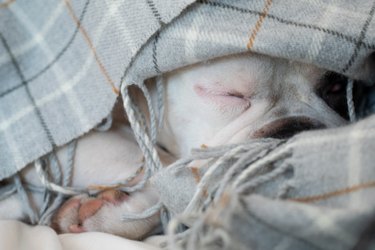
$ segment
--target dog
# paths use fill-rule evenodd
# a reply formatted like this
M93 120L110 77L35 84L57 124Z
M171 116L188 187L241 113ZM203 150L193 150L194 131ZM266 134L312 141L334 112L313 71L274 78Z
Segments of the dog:
M167 165L179 158L188 156L191 149L201 145L214 146L232 143L237 143L256 138L288 138L297 133L307 130L338 127L347 123L346 89L347 77L308 64L252 53L227 56L185 67L163 75L165 102L165 114L163 120L163 126L158 135L158 150L163 164ZM52 225L59 233L76 233L88 231L98 231L110 233L133 239L142 239L151 233L161 222L158 213L148 219L125 222L121 221L121 216L125 213L136 213L145 210L158 202L158 194L149 183L144 190L130 194L115 190L106 190L94 197L83 195L73 197L64 203L52 218ZM143 162L142 154L126 121L114 115L114 124L110 130L105 132L91 132L78 140L72 183L73 186L84 187L97 183L110 185L125 179L137 170ZM26 215L16 195L0 203L0 218L5 219L25 219ZM38 178L32 170L27 169L22 172L24 180L39 186ZM35 194L32 200L38 205L43 199ZM68 149L64 147L58 150L58 156ZM151 95L156 97L156 92L151 85ZM137 101L143 102L140 96ZM132 181L138 182L140 177Z

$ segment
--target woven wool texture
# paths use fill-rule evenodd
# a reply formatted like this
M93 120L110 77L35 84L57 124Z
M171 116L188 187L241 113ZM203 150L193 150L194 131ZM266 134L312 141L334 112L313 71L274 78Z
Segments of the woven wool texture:
M327 1L323 3L315 1L197 1L187 0L183 1L67 1L18 1L3 1L0 10L0 82L0 179L10 176L32 161L88 131L108 115L117 97L120 84L132 83L181 66L223 55L251 51L313 63L325 68L361 78L367 77L360 70L363 62L375 46L374 3L370 1L353 2L349 1ZM154 36L159 30L161 35Z
M329 0L325 1L219 0L214 1L134 0L110 1L90 0L76 1L62 0L36 1L18 0L6 0L0 3L0 180L11 176L33 161L76 138L98 125L110 112L122 87L142 82L146 79L183 66L225 55L251 51L308 63L371 83L374 79L374 70L366 64L375 48L375 1ZM193 229L184 239L184 244L174 246L189 249L214 249L225 246L229 249L338 249L352 249L375 214L374 182L375 117L371 116L355 124L334 130L304 133L274 148L274 141L261 143L259 148L250 147L235 156L250 164L248 178L229 180L227 186L219 188L222 192L212 206L205 210L205 199L195 193L200 187L189 170L176 166L160 172L154 180L162 195L162 202L172 215L185 211L184 223ZM203 169L201 175L208 186L223 179L225 173L212 171L212 175L204 178L209 169ZM272 167L260 175L251 168ZM177 177L182 178L186 186L182 187ZM229 171L232 166L223 164ZM179 244L171 237L172 244ZM174 229L170 227L172 237Z

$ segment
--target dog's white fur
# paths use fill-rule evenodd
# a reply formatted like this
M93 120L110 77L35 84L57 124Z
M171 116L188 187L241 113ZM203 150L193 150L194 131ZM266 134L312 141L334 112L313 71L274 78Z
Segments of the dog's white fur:
M344 124L345 120L327 105L316 93L317 85L325 71L314 66L255 54L243 54L245 55L230 56L186 67L164 75L165 93L166 98L164 124L157 141L172 155L161 153L164 164L169 164L175 158L187 156L190 150L203 144L210 146L239 142L257 137L264 137L280 129L288 119L302 119L312 124L317 123L326 127L334 127ZM144 191L135 193L129 196L111 191L93 198L79 196L71 199L60 209L54 220L61 232L103 231L135 239L145 237L159 222L158 214L147 220L128 222L121 222L121 215L127 212L140 212L158 202L158 193L148 185ZM72 184L83 187L98 184L113 184L125 179L134 172L143 161L142 155L135 142L128 124L116 122L112 129L106 132L92 132L78 140ZM17 197L13 196L0 203L0 218L24 219L26 215ZM38 184L37 178L31 170L25 170L24 177L27 181ZM35 203L41 203L41 197L34 195ZM63 154L66 149L62 148L58 154Z

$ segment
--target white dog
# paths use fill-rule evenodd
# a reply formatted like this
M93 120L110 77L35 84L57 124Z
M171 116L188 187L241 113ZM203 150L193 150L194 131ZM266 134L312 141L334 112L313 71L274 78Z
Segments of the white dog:
M338 74L326 71L311 65L254 54L234 55L186 67L164 75L165 93L166 98L164 124L158 139L162 161L166 166L176 158L187 156L192 148L199 147L203 144L210 146L240 142L253 138L268 137L286 138L304 130L335 127L345 124L346 108L345 94L346 78ZM126 222L121 221L121 216L126 212L140 212L157 203L159 194L149 185L144 190L130 195L121 191L109 190L103 192L96 197L76 196L67 201L54 216L53 227L60 232L102 231L135 239L143 238L159 224L159 218L157 214L149 219ZM84 187L97 183L106 184L116 183L127 178L144 162L130 129L126 123L117 121L108 132L92 132L78 140L78 146L76 154L72 185ZM18 198L14 196L0 203L0 218L25 219L25 214ZM26 170L24 174L27 181L39 184L34 172ZM41 197L34 197L36 204L41 201Z

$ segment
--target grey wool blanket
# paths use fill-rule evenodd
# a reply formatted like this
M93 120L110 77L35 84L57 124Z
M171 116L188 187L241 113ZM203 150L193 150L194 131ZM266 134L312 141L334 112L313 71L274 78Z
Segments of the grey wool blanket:
M76 1L64 0L2 0L0 4L0 180L13 177L27 165L51 153L55 148L66 144L97 126L110 113L119 94L124 101L125 108L138 142L145 155L147 166L153 175L151 179L159 189L161 196L162 214L169 223L163 226L170 237L166 248L175 249L375 249L373 238L375 225L375 115L375 96L372 92L363 97L362 119L342 128L303 133L288 140L257 140L238 145L226 145L222 147L195 149L189 159L182 159L161 171L158 156L154 154L153 135L143 125L127 90L132 84L142 88L144 80L184 66L222 56L250 51L312 64L337 72L370 85L375 82L375 17L375 1L363 0L320 1L234 0L125 0L111 1L89 0ZM204 164L198 170L188 166L200 159Z

